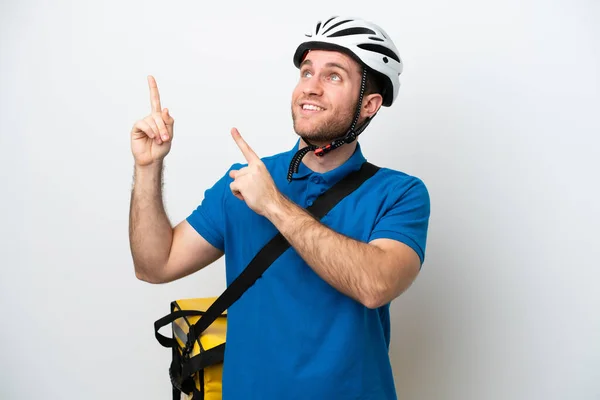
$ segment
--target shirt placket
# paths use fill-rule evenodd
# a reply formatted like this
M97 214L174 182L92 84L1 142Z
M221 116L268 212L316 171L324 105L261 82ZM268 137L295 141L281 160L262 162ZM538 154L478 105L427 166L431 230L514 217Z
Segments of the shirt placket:
M322 177L314 173L308 180L305 199L305 207L311 206L316 198L325 191L325 183Z

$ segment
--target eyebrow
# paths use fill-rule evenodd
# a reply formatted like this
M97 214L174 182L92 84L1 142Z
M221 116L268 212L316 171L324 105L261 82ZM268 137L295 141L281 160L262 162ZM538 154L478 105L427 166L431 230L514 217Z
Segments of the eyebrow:
M329 68L333 67L334 68L338 68L342 70L348 75L350 75L349 71L344 67L341 64L333 62L330 62L325 64L325 67L329 67ZM304 65L308 65L312 66L312 61L308 59L306 59L301 63L300 67L301 69Z

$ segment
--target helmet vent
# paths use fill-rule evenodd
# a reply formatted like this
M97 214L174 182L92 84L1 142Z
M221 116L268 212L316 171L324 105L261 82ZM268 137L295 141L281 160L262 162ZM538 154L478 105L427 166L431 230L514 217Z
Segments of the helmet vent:
M323 25L323 27L324 29L326 25L331 21L336 18L338 17L336 16L334 16L332 17L326 21Z
M338 22L327 28L322 34L324 35L332 29L338 26L348 22L352 22L352 20L345 20Z
M378 44L367 43L365 44L358 44L357 46L362 49L365 50L376 52L389 57L397 61L398 62L400 62L399 58L393 51L386 47Z
M349 28L341 30L337 32L335 32L329 35L329 37L334 37L351 35L360 34L376 34L375 32L367 28L359 27L355 27L353 28Z
M383 41L385 40L378 37L369 36L369 39L376 41L384 42Z

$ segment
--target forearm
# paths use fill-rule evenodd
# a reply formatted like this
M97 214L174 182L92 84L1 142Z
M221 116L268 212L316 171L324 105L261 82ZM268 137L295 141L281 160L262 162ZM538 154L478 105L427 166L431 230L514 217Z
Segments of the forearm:
M131 196L129 230L130 245L136 274L138 278L151 281L165 265L169 256L173 234L172 227L164 208L162 197L162 162L148 167L140 168L136 167L134 171L134 183Z
M351 297L365 305L373 308L379 305L383 296L385 296L389 280L384 276L385 269L377 267L383 263L387 262L385 252L379 248L370 244L358 241L336 232L323 224L294 203L282 197L269 211L267 217L276 227L298 253L319 276L341 292Z

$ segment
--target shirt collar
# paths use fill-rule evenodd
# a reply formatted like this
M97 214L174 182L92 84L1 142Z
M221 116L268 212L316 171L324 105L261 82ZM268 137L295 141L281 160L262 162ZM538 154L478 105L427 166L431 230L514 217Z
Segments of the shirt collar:
M292 180L299 180L311 175L321 177L326 184L332 185L351 172L359 169L366 159L362 153L360 143L357 142L356 148L352 156L341 165L330 171L323 173L314 172L305 165L304 162L300 162L299 168L297 173L293 174ZM299 138L295 145L288 153L288 157L284 157L287 161L286 169L288 168L293 156L299 149L300 140Z

